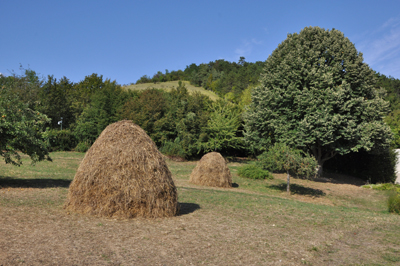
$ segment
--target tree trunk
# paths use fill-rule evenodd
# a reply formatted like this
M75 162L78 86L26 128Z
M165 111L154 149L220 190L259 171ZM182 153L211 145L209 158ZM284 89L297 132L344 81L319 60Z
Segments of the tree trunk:
M317 177L321 177L323 173L323 167L324 163L326 160L327 159L322 159L317 161L318 165L316 171L317 169L316 173L317 171Z
M287 171L287 192L289 196L290 194L290 178L289 171Z
M318 162L318 165L316 170L317 174L317 177L321 177L323 173L323 162Z

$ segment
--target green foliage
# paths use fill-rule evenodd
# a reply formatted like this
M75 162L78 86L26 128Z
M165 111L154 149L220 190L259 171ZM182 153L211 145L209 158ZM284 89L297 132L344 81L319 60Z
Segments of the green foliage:
M76 126L74 130L74 134L78 142L83 142L87 141L93 143L104 129L110 124L119 120L119 112L128 97L128 93L123 90L115 81L106 80L100 84L98 79L95 79L95 82L89 91L95 91L91 93L90 101L78 118ZM85 84L89 87L89 82Z
M307 154L303 154L301 151L292 149L285 144L281 143L275 143L270 149L259 156L259 164L262 168L272 172L279 173L288 172L292 175L297 177L306 178L310 178L315 176L315 174L317 163L315 159Z
M261 154L258 158L260 165L265 169L274 173L282 173L286 172L285 166L287 157L286 158L287 153L290 148L285 145L286 144L280 143L275 143L269 150Z
M264 66L264 62L258 61L254 63L246 62L244 57L241 57L238 62L229 62L222 59L206 64L205 63L198 65L194 64L194 63L186 67L184 71L180 70L176 71L171 71L165 70L165 74L159 71L151 77L144 75L135 83L137 84L154 82L155 83L169 81L183 80L190 81L191 84L214 92L222 97L229 93L232 100L236 100L240 98L241 92L250 85L254 85L258 82L259 76Z
M306 27L298 34L289 34L286 40L282 42L267 60L264 68L265 72L261 77L259 86L252 90L252 102L245 116L246 124L246 131L245 136L248 144L260 152L264 151L272 142L281 142L306 151L315 157L321 170L324 162L338 154L342 155L364 149L369 151L379 147L388 147L392 140L392 134L389 127L385 124L382 118L388 110L388 103L382 99L382 92L375 89L376 83L375 73L363 60L362 54L357 51L354 45L338 30L325 30L318 27Z
M174 141L167 141L161 146L160 151L162 153L166 155L173 156L178 156L184 158L187 156L187 155L182 145L180 140L178 136Z
M236 105L229 102L222 100L220 100L212 103L210 109L211 113L205 130L208 135L208 139L207 142L201 143L202 148L205 152L216 151L225 151L230 149L239 150L243 148L243 139L239 135L238 131L241 124L241 112L240 108Z
M392 213L395 213L400 214L400 193L395 192L391 192L393 193L390 193L387 204L388 204L388 211Z
M311 156L307 154L302 154L304 155L298 156L296 158L296 164L297 166L294 173L294 176L304 178L308 178L306 179L312 178L316 176L316 171L318 164L314 157Z
M239 176L252 179L273 179L273 177L271 173L269 171L265 170L259 166L258 165L250 164L248 165L243 166L239 168L238 167L238 172Z
M398 109L393 111L389 114L389 115L385 117L385 121L390 127L394 136L393 139L392 146L395 148L400 148L400 110Z
M173 89L169 92L155 89L148 89L141 91L136 91L137 95L126 102L120 113L120 117L129 119L143 128L156 144L165 152L185 158L191 157L198 154L201 149L200 143L204 141L207 137L205 130L209 116L208 108L211 104L211 100L206 96L199 93L189 94L183 82L179 82L178 87ZM179 142L180 148L176 149Z
M74 134L71 130L67 129L60 130L54 129L52 129L45 132L47 137L48 137L51 148L51 151L69 151L73 150L76 145L76 142Z
M91 143L88 141L83 141L78 143L74 150L78 152L87 152L87 150L91 147Z
M43 84L43 82L37 75L35 71L28 69L24 69L21 65L19 69L25 73L22 75L16 75L15 73L11 76L7 76L7 77L0 75L0 87L4 86L5 87L30 109L37 110L37 106L40 101L39 97L39 93L40 89Z
M388 191L393 190L399 193L400 193L400 185L391 183L383 183L381 184L370 184L362 186L364 188L370 188L376 190L384 191Z
M241 107L242 112L246 110L246 109L251 103L251 95L252 89L255 87L250 85L243 91L240 97L239 104L240 109Z
M132 121L146 131L146 132L153 140L159 146L161 145L162 141L160 134L160 131L155 128L155 123L165 116L168 108L167 104L167 100L164 95L165 91L154 89L148 89L139 93L138 97L132 98L127 101L124 105L120 114L120 118L125 118Z
M24 103L14 94L12 84L7 84L0 87L0 154L4 159L6 163L10 163L16 165L21 165L21 158L18 153L19 151L30 156L32 163L46 159L51 160L49 156L49 145L47 137L44 133L46 124L50 122L46 115L40 113L29 108L27 103Z
M56 129L60 128L59 122L62 116L62 125L64 129L70 127L70 125L75 123L75 118L73 112L72 103L72 99L69 97L73 90L74 84L65 77L58 81L52 76L48 76L47 80L40 89L39 95L40 97L40 104L38 110L46 114L51 120L51 128Z

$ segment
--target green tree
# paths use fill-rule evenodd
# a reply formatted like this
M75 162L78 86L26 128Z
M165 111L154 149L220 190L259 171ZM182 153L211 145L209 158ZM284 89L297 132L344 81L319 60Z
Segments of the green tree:
M147 89L142 92L140 92L139 96L134 98L129 99L124 105L120 115L119 115L121 119L127 119L131 120L145 130L146 132L153 140L157 145L160 145L162 141L161 136L162 132L161 132L155 128L155 123L164 117L164 115L167 111L168 107L164 92L162 90L154 89Z
M362 54L357 51L354 45L339 31L334 29L329 31L318 27L306 27L298 34L289 34L286 39L275 49L266 62L264 72L260 79L260 85L252 91L252 103L246 115L246 138L249 144L259 150L265 149L274 141L286 143L287 145L305 150L314 156L318 163L319 173L322 173L324 162L338 154L345 154L362 150L371 151L372 149L389 147L392 137L389 127L384 123L383 118L388 109L388 103L383 100L381 92L375 89L376 83L375 73L363 60Z
M86 76L83 80L78 83L74 85L70 95L69 95L72 107L73 113L76 120L80 116L85 108L90 104L92 95L99 91L103 89L105 85L105 81L103 81L103 76L93 73L92 75ZM115 84L117 82L113 81Z
M75 122L75 118L73 114L71 99L69 96L70 95L74 84L65 77L58 81L54 77L49 75L47 80L44 84L40 89L40 104L38 109L45 114L51 119L51 127L54 129L58 129L61 127L58 123L62 116L63 120L63 128L65 129Z
M315 176L315 169L317 165L316 159L302 152L302 151L290 148L290 147L283 143L275 143L270 149L262 154L258 157L259 161L258 162L262 168L271 172L285 172L287 175L287 193L290 194L290 175L302 178L310 178Z
M115 81L111 81L108 79L103 82L98 84L98 88L91 95L89 103L85 108L77 120L77 124L74 130L74 134L79 142L86 142L93 143L102 131L110 124L119 120L119 113L127 99L128 93L123 90Z
M27 103L23 103L14 93L12 88L6 85L0 86L0 154L4 159L6 163L10 163L18 166L22 164L21 158L18 152L21 152L30 156L32 163L46 159L50 160L48 148L49 148L48 140L44 132L45 130L45 126L50 120L47 116L29 108Z
M36 109L39 101L39 97L38 95L43 82L37 75L35 71L28 69L24 69L21 65L20 70L25 72L23 75L18 75L14 73L12 76L0 76L0 86L2 85L6 87L11 92L17 96L19 100L26 104L30 109Z
M243 148L243 138L238 135L238 130L241 124L241 112L240 108L236 105L225 100L219 100L216 102L212 102L210 110L211 112L210 117L207 123L206 131L208 135L208 139L207 142L201 144L203 149L205 152L214 151L225 151L230 149L234 149L239 150Z

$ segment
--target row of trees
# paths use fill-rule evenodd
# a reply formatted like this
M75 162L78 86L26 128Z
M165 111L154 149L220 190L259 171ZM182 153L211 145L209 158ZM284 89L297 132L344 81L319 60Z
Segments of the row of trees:
M183 71L166 72L165 79L172 79L186 77L194 84L213 90L225 97L215 102L200 93L189 94L182 83L170 92L153 89L141 91L127 91L114 81L106 80L94 73L78 83L72 83L65 77L59 80L51 76L41 80L32 69L20 76L0 77L0 84L4 93L15 97L26 109L43 116L41 126L47 123L48 128L43 135L53 147L87 149L107 125L122 119L131 119L144 129L164 153L189 158L199 156L208 151L219 151L227 154L258 155L269 150L277 142L312 156L317 160L321 173L326 160L366 152L370 154L387 154L390 144L396 145L396 130L390 130L383 118L393 127L398 127L399 81L376 73L363 62L362 54L357 51L354 46L340 31L310 27L304 29L298 34L289 34L265 62L247 63L242 57L237 64L221 60L199 65L192 64ZM2 133L8 130L3 121L9 122L14 120L2 119ZM60 118L63 117L64 131L58 130ZM2 111L8 118L10 110L3 106ZM391 89L382 90L380 86ZM263 75L259 76L263 66ZM145 77L139 82L146 81Z
M213 150L230 153L244 152L240 129L242 124L240 107L226 100L212 101L206 96L199 93L189 94L182 81L178 87L169 92L155 89L149 89L142 91L134 91L126 90L114 81L106 80L96 74L92 74L79 83L72 83L65 77L57 81L52 75L42 81L33 70L25 70L25 74L18 76L0 77L0 83L3 92L14 96L15 100L33 112L44 115L46 122L42 125L47 127L46 135L52 150L68 150L75 149L84 151L92 144L108 124L124 119L129 119L141 126L165 153L186 158L199 156L203 153ZM11 123L16 119L10 119L12 110L2 103L4 116L3 121ZM59 130L61 121L63 130Z
M203 63L198 65L194 64L194 63L188 66L183 70L173 71L170 72L167 70L163 73L159 71L151 77L144 75L135 84L155 82L153 83L180 80L190 81L191 84L214 92L221 97L225 97L234 102L238 102L243 91L250 86L257 84L265 63L261 61L258 61L254 63L246 62L244 57L240 57L239 62L229 62L222 59L211 62L207 64Z

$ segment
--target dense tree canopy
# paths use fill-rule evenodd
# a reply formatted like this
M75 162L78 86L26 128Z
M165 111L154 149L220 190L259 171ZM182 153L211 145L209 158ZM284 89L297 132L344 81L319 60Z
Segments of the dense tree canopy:
M266 62L247 62L243 56L236 62L229 62L222 59L200 64L190 64L183 70L158 72L151 77L144 75L137 83L158 82L186 80L197 86L216 92L222 100L214 103L205 94L188 92L183 83L171 90L130 90L95 73L87 76L80 82L74 83L65 78L55 79L52 75L42 79L35 71L21 68L22 75L0 76L0 87L8 89L8 102L13 102L13 108L3 108L1 132L20 132L15 137L15 143L24 143L21 133L38 139L36 148L45 147L49 141L52 150L69 150L86 151L104 128L109 124L122 119L130 119L144 128L164 154L189 158L200 156L207 151L217 150L226 155L249 156L249 149L256 154L268 149L272 143L283 142L295 148L300 148L320 158L320 164L335 154L347 154L342 156L337 156L325 166L330 169L343 169L343 164L334 162L363 153L362 159L378 170L368 169L368 173L382 173L387 164L378 169L376 160L385 156L365 152L381 146L387 146L390 136L389 130L382 122L386 105L378 88L382 87L386 90L391 112L385 118L395 136L394 147L400 147L400 80L374 72L362 62L362 57L348 40L337 30L327 31L317 28L308 28L300 34L289 35L288 39L282 43ZM16 156L18 150L27 151L27 147L15 146L12 151L2 147L3 156ZM243 145L243 111L250 108L246 118L246 139L250 145ZM346 171L353 175L356 170L355 166L348 166ZM267 71L259 81L264 64ZM62 131L58 122L63 117Z
M45 132L45 127L50 121L47 116L31 109L28 104L22 102L17 95L12 92L12 83L0 86L0 154L4 159L6 163L11 163L15 165L21 165L21 156L17 153L20 152L29 155L33 163L46 159L50 160L48 153L49 144Z
M388 103L382 99L380 91L376 89L376 79L374 71L363 61L362 54L357 51L354 45L338 30L327 30L317 27L306 27L298 34L289 34L286 40L282 42L266 61L264 72L260 79L260 85L253 90L252 97L252 103L246 117L246 137L248 142L257 149L262 150L275 141L285 143L293 147L305 149L316 157L321 171L324 162L337 154L343 155L352 151L367 150L382 147L388 147L392 137L389 127L384 123L383 118L388 109Z

